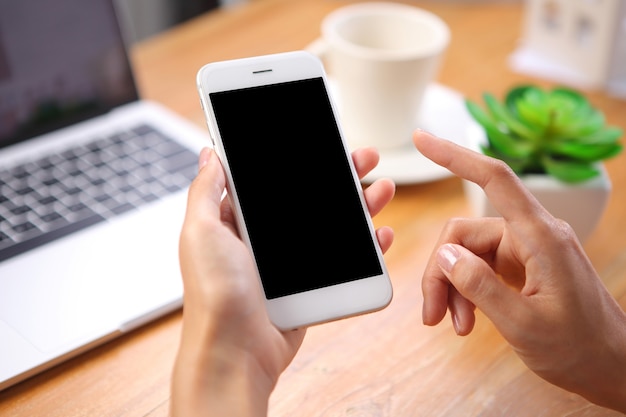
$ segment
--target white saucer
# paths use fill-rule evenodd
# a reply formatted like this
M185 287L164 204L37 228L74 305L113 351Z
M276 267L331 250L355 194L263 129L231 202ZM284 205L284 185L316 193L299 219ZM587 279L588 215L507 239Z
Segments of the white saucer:
M468 129L471 125L478 125L473 119L465 107L463 96L458 92L450 88L434 82L426 89L422 113L419 118L423 124L419 127L440 137L465 146ZM381 151L381 158L379 164L375 169L361 180L365 183L370 183L380 178L391 178L397 185L429 182L445 178L453 175L447 170L432 162L417 151L411 143L405 147L397 149ZM331 94L338 94L333 85L332 80L328 80L331 87Z

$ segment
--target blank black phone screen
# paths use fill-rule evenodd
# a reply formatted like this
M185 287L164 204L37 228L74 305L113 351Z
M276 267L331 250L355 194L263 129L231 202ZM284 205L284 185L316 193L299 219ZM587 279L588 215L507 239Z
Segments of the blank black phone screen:
M354 181L322 77L304 80L212 93L210 98L249 236L266 297L271 299L378 275L382 270L358 195L358 185Z

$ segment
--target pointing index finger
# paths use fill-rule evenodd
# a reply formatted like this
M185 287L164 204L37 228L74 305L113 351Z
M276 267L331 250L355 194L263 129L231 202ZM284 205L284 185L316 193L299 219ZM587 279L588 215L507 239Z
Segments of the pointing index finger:
M548 213L523 185L515 173L503 162L468 149L447 140L438 138L427 132L418 129L413 136L414 144L423 155L460 177L475 183L483 189L495 209L508 221L515 220L529 221L528 214Z

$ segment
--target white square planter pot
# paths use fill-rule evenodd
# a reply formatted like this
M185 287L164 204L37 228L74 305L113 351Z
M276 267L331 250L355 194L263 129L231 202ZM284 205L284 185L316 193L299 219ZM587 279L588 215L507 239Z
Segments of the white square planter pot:
M552 215L569 223L583 244L594 230L602 216L607 205L612 186L604 165L600 162L599 167L601 175L585 182L577 184L567 184L546 175L528 175L520 177L525 186ZM479 217L491 217L500 215L487 199L483 190L474 183L464 180L464 190L474 214ZM484 133L475 131L469 134L470 148L477 150L480 137L484 137Z

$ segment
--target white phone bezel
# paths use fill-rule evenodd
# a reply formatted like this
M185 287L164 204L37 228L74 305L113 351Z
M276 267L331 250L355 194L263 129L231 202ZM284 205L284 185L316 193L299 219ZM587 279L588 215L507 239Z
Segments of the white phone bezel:
M227 178L227 188L238 222L240 234L252 253L249 237L246 228L242 226L243 216L233 184L228 161L226 157L209 96L211 93L314 78L322 77L326 90L329 91L325 72L322 63L316 56L304 51L290 52L207 64L198 71L197 86L212 141L216 152L222 162ZM287 330L380 310L390 303L392 296L392 287L385 264L365 202L362 190L351 159L348 155L353 177L358 187L362 207L365 212L371 237L374 241L378 258L383 271L381 275L272 299L265 299L269 317L278 328ZM340 125L339 127L345 153L349 153ZM331 96L329 96L336 120L337 112Z

